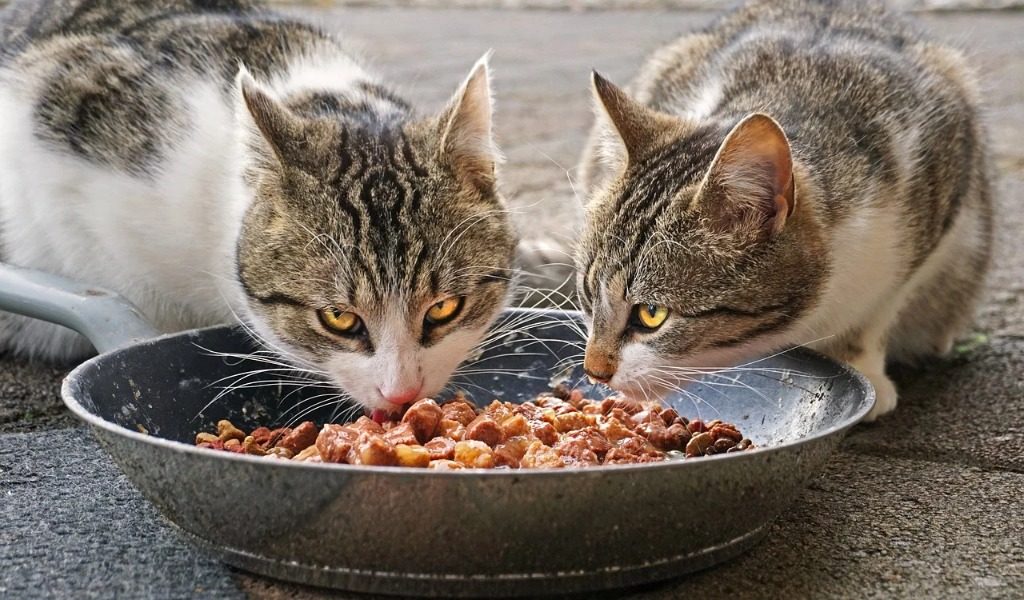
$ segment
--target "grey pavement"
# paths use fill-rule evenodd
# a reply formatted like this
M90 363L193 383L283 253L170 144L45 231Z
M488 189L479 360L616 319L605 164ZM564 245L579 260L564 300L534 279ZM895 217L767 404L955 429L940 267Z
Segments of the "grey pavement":
M823 474L772 527L768 539L743 557L696 575L639 590L619 591L605 596L639 599L821 597L1024 598L1024 301L1024 145L1024 13L931 13L923 19L938 35L968 49L980 71L988 102L1001 210L996 266L974 331L951 358L916 368L900 367L894 372L902 395L898 412L876 425L857 426ZM481 53L492 47L498 97L498 135L508 158L504 171L505 190L527 235L556 231L570 239L577 206L570 179L589 121L588 70L595 66L617 81L626 81L649 50L710 17L704 12L614 11L571 12L344 8L303 11L350 36L387 77L424 105L438 107ZM62 407L56 395L63 369L0 358L0 597L300 598L351 597L272 581L228 569L190 548L129 485L92 439Z

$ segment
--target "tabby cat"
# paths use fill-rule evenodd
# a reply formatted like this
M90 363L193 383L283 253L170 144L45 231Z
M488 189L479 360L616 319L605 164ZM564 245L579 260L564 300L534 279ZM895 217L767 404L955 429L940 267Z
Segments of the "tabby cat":
M577 258L579 292L592 324L584 366L591 377L622 390L662 392L676 383L674 366L717 367L804 343L852 364L871 380L878 396L869 420L895 409L898 393L886 373L887 360L911 360L949 352L957 335L969 325L989 261L993 221L985 141L979 118L979 93L960 53L930 40L912 24L876 3L838 0L768 0L751 2L656 52L626 93L595 73L592 80L599 117L581 167L591 199Z
M238 314L269 347L329 379L368 409L388 410L440 390L506 302L517 241L496 187L495 165L500 157L492 139L492 102L486 57L480 61L439 115L419 118L408 103L363 69L338 40L308 24L274 14L243 0L148 0L144 2L51 0L13 2L2 13L3 60L0 69L0 236L4 261L68 276L112 289L132 301L164 332L232 321ZM91 351L82 337L57 327L4 314L0 326L2 345L19 354L60 359L78 358Z

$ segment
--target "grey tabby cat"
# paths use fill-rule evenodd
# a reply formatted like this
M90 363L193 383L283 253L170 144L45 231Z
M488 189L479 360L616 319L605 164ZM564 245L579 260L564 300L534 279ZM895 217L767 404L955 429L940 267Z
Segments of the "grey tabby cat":
M949 352L956 336L969 324L989 261L993 221L985 141L978 115L979 97L971 74L960 53L928 39L916 27L876 3L835 0L773 0L748 3L706 28L662 48L647 63L627 94L595 73L593 82L599 117L581 168L591 197L586 228L578 251L579 291L593 322L584 365L592 378L637 393L660 392L680 381L678 367L724 367L766 352L806 343L857 367L873 382L879 399L869 419L894 410L898 393L885 373L887 360L911 360Z
M440 390L505 304L517 241L494 180L499 155L492 138L492 102L486 58L480 61L441 113L424 118L355 61L338 40L313 26L269 12L246 1L148 0L143 2L50 0L13 2L2 13L3 60L0 69L0 236L4 261L68 276L115 290L136 304L161 330L172 331L230 321L238 314L269 346L299 366L333 382L368 409L383 413ZM66 329L5 315L0 323L0 340L5 348L30 356L73 359L91 351L85 341Z

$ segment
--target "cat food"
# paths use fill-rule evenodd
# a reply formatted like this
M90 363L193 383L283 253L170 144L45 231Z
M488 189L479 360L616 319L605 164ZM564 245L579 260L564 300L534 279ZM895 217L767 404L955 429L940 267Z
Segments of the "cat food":
M293 428L268 429L260 426L247 434L226 420L219 421L216 433L200 432L196 437L196 446L272 458L302 461L441 469L552 468L644 463L741 451L755 447L734 425L720 421L689 420L655 402L642 402L622 397L594 400L584 398L582 392L561 387L523 404L495 401L480 410L460 395L442 404L425 398L409 406L400 419L379 423L365 416L347 424L327 424L320 428L308 420Z

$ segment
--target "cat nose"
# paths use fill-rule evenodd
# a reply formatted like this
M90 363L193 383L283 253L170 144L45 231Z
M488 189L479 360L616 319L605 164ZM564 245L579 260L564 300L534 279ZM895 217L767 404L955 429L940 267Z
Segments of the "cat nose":
M386 401L397 406L402 406L414 402L420 398L421 388L417 387L415 388L410 388L396 392L387 394L383 394Z
M597 352L593 352L588 348L584 361L583 370L592 382L606 384L615 376L618 366L617 361L610 357Z

